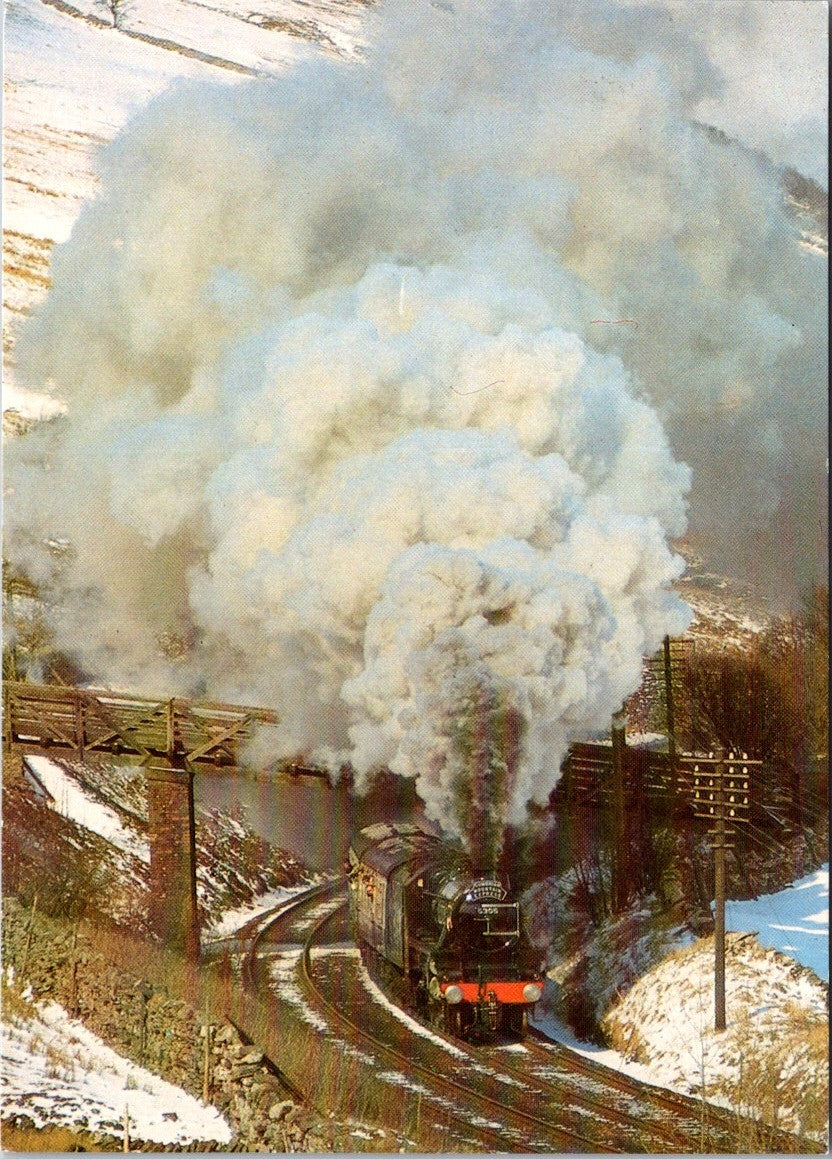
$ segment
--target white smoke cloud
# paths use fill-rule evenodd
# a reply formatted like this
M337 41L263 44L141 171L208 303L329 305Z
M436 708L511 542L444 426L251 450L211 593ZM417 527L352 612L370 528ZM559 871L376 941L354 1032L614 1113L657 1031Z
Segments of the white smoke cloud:
M804 175L827 186L828 5L822 0L779 0L765 3L754 0L645 0L585 0L580 4L558 4L552 16L559 34L575 44L629 63L648 53L662 59L688 116L724 131L748 147L762 151L775 163L793 166Z
M618 8L607 39L590 35L599 7L565 21L566 8L384 5L363 62L307 61L281 79L214 87L187 83L150 105L102 155L102 190L55 256L52 293L16 348L30 384L51 383L68 401L69 415L22 442L9 466L8 553L50 587L55 638L96 678L129 687L204 693L277 706L283 720L273 752L310 754L336 768L349 758L364 778L381 762L417 779L433 815L452 825L441 757L447 748L449 689L459 674L490 666L526 723L524 758L506 812L517 820L527 800L545 798L570 739L606 721L638 681L641 655L686 624L684 608L667 590L681 567L665 541L684 532L691 463L693 533L739 566L760 557L771 579L813 568L816 543L783 550L782 520L796 497L818 525L818 421L823 415L822 263L799 248L774 175L747 154L709 139L685 115L710 73L695 51L666 64L668 37ZM73 552L46 557L39 546L48 535L68 539Z

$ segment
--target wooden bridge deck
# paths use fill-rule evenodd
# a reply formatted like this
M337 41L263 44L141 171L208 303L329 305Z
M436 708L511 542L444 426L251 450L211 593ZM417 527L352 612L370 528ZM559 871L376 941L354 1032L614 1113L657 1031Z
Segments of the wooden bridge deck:
M276 713L265 709L224 703L133 696L102 689L80 689L68 686L4 682L3 747L14 747L21 751L70 756L77 759L98 755L117 756L137 763L177 755L191 765L202 764L236 766L238 746L251 736L256 725L276 725L280 719Z

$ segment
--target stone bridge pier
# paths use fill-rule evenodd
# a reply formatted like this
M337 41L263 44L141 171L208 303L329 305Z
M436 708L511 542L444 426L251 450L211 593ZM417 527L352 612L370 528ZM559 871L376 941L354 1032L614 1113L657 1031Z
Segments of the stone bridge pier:
M196 853L193 772L183 759L168 758L156 759L146 766L150 856L150 885L149 918L151 927L162 939L164 943L194 962L200 957L200 932L196 892Z

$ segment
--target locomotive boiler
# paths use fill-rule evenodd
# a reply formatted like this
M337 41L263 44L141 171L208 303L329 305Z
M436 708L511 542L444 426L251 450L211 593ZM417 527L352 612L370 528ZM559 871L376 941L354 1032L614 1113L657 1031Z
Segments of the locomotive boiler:
M353 840L349 853L349 897L351 926L357 942L401 974L412 999L427 1012L432 1022L461 1037L484 1038L500 1033L523 1034L529 1011L542 994L542 981L534 953L522 929L519 905L500 878L477 876L466 856L417 826L380 823L362 829Z

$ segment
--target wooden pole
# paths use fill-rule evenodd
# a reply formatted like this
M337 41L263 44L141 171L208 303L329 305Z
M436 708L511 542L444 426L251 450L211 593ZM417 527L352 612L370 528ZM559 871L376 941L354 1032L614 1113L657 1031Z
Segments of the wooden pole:
M714 1024L717 1031L726 1029L725 958L726 850L733 847L726 838L735 837L737 824L747 822L750 805L750 767L762 765L760 759L749 759L745 753L740 757L720 746L706 758L697 758L691 754L679 758L692 774L692 801L695 816L709 821L714 827L709 831L714 855Z
M213 1033L213 1027L211 1023L206 1023L204 1027L204 1058L203 1081L203 1101L206 1105L210 1102L211 1082L211 1048Z
M76 922L73 932L71 955L71 978L70 1001L70 1010L73 1017L77 1017L79 1012L78 1007L77 979L78 957L77 951L78 931L78 926Z
M610 900L612 915L618 915L625 909L629 893L629 883L627 879L625 790L624 784L626 755L626 714L623 708L612 716L612 783L613 830L611 845L611 881Z
M20 967L20 972L21 978L25 978L25 973L27 968L33 934L33 928L38 902L38 893L35 892L27 930L27 934L22 961Z
M714 916L715 962L714 982L715 988L715 1029L723 1031L726 1027L725 972L725 914L726 892L725 857L725 803L724 780L725 768L723 751L719 750L716 755L721 759L715 768L717 783L716 838L714 850L715 856L715 912Z
M675 802L677 788L675 779L676 769L676 747L675 710L672 673L670 638L666 635L663 641L664 673L666 704L666 724L668 736L668 752L671 770L673 798Z
M148 1011L148 1003L153 994L153 987L148 981L143 981L141 985L140 994L141 1003L140 1012L140 1043L139 1047L140 1059L140 1063L144 1066L146 1057L148 1042L148 1029L147 1025Z

